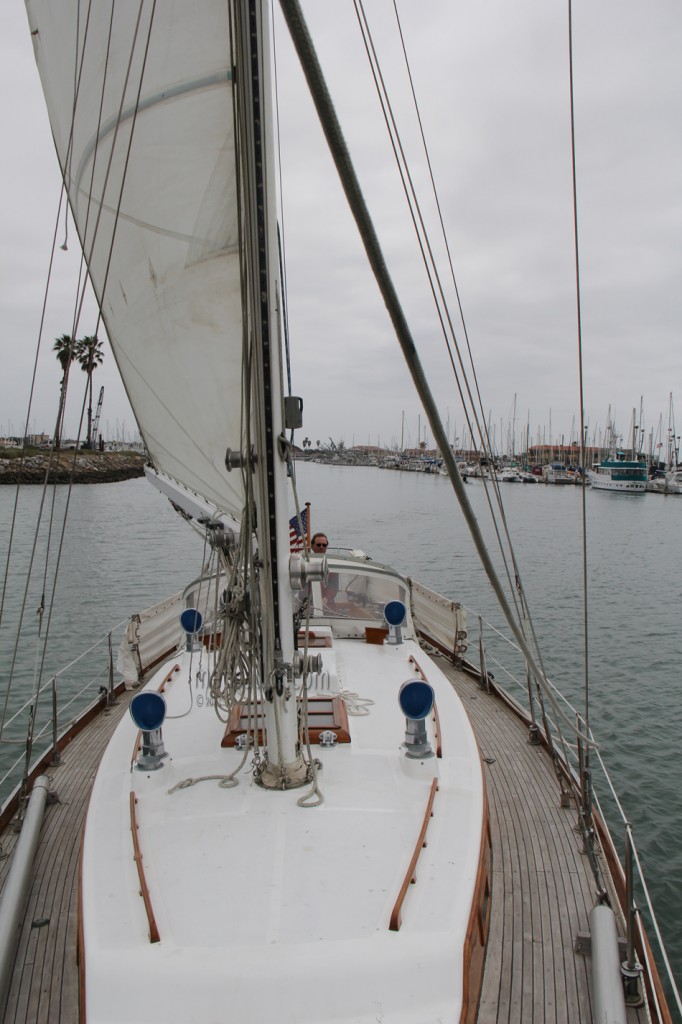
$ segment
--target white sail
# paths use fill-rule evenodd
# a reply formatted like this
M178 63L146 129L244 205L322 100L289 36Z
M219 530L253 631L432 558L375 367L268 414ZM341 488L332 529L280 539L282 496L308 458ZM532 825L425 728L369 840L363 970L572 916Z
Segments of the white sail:
M225 472L225 449L241 449L242 400L241 391L242 313L238 243L238 199L235 168L230 41L227 6L219 0L193 5L178 1L155 5L141 3L139 24L128 4L55 5L43 0L28 0L29 23L59 159L63 170L71 206L110 339L137 420L155 466L229 514L239 516L243 505L240 474Z

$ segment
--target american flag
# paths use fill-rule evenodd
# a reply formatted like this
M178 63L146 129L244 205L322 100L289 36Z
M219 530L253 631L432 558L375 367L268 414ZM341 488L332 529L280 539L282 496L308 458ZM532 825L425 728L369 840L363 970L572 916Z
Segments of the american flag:
M300 522L298 514L289 520L290 552L300 552L305 548L306 538L308 509L307 508L300 511Z

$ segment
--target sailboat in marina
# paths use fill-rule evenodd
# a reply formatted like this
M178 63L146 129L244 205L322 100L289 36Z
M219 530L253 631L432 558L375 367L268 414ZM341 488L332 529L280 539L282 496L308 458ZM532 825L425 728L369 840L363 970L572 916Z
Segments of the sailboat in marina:
M302 12L293 0L281 6L370 262L480 558L512 630L528 679L528 707L503 691L487 667L482 638L476 658L464 608L360 552L310 552L310 513L296 495L292 436L302 425L302 400L284 387L288 333L278 205L271 13L268 2L139 5L139 10L104 0L87 6L28 0L29 24L65 187L101 315L150 457L147 477L199 531L209 553L204 572L176 598L131 620L120 656L119 706L74 725L54 745L83 751L85 812L78 868L63 878L78 891L77 950L59 936L61 1019L90 1024L162 1020L168 1024L222 1021L292 1024L522 1020L671 1020L655 962L632 893L632 849L623 867L592 790L590 758L597 755L588 723L559 703L534 645L521 590L517 618L485 546L356 177ZM36 849L42 820L62 812L44 805L66 768L54 767L48 783L44 760L32 766L14 806L33 790L23 824ZM18 916L7 928L0 988L13 1020L22 995L10 978L22 922ZM25 890L31 869L28 854L10 890Z
M665 494L682 494L682 468L679 462L679 438L676 434L672 392L669 397L669 406L667 436L665 472L652 478L647 484L647 491Z

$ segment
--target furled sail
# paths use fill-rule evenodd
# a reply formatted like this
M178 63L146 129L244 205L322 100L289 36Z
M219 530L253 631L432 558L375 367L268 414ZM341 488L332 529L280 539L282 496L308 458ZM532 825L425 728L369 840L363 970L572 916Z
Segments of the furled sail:
M79 236L112 346L137 421L155 466L232 516L239 516L243 503L240 474L225 470L226 448L242 450L242 313L239 253L239 221L228 5L221 0L208 0L197 5L180 1L85 4L27 0L28 16L54 138Z

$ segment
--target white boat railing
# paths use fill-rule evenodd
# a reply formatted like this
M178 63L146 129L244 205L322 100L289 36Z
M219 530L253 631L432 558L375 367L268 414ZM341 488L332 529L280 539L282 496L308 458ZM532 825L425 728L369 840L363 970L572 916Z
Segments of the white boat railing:
M121 643L116 666L127 684L140 681L150 669L159 663L172 651L182 644L184 635L180 622L180 614L186 608L192 607L200 612L206 625L210 627L219 604L221 589L226 585L223 573L215 573L208 576L202 576L174 595L143 611L133 615L129 621Z
M138 685L153 668L182 644L184 635L180 622L180 612L189 605L199 608L206 622L210 620L218 598L218 587L223 577L200 578L185 589L121 622L70 663L51 676L6 720L0 742L0 817L4 816L9 806L18 803L21 814L28 780L41 763L59 764L59 748L64 736L98 705L104 706L115 702L115 689L123 684L128 688ZM21 748L21 754L10 763L1 754L13 746Z
M115 691L122 683L129 687L137 685L155 664L176 649L182 638L179 615L183 594L178 594L119 623L81 654L47 679L6 719L0 741L0 817L4 818L9 808L19 804L19 814L22 813L27 782L40 764L60 764L59 748L65 736L96 707L115 703ZM22 753L11 762L5 754L12 746L21 747Z
M100 704L105 705L114 701L114 646L128 620L120 623L57 672L51 675L32 692L31 696L15 709L5 722L0 742L0 756L2 760L0 779L0 818L4 816L9 805L16 803L17 795L25 792L28 780L40 763L59 764L59 742L83 717ZM13 760L8 760L7 753L12 747L21 747L21 753Z
M637 878L644 896L644 902L651 927L656 938L656 942L674 1000L679 1014L682 1020L682 1000L665 947L663 938L645 877L640 857L634 839L633 828L625 813L607 768L597 748L595 753L614 804L620 816L624 834L624 843L626 864L630 857L634 860L637 870ZM635 904L629 909L640 938L640 943L649 968L647 944L645 938L641 917ZM603 819L608 820L596 794L594 798L599 813ZM658 1007L658 1000L655 993L653 995Z
M462 658L467 649L468 633L467 609L461 603L450 600L427 588L413 579L409 579L412 617L418 629L428 622L428 631L430 636L451 653L454 658Z
M140 681L151 667L157 664L171 651L177 648L182 640L182 631L179 620L182 603L183 592L179 592L159 603L131 616L121 642L117 659L117 669L123 676L125 683L132 684Z

